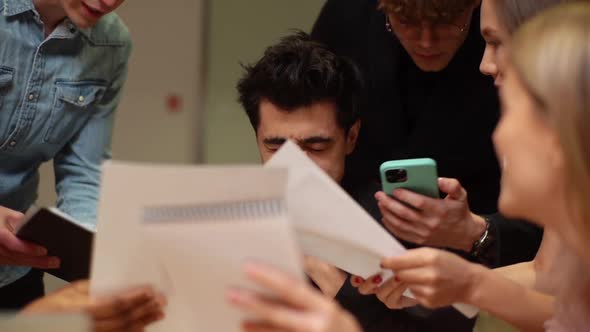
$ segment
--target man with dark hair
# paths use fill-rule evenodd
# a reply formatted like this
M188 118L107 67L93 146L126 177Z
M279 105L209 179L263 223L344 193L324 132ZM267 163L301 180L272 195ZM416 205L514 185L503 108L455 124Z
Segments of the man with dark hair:
M335 55L320 44L313 41L303 31L284 38L277 44L267 49L261 60L254 65L245 67L246 73L238 84L239 100L245 110L256 133L257 141L262 161L266 162L280 147L288 139L294 140L324 171L339 183L344 175L345 158L354 150L360 126L360 113L363 97L362 79L356 67L349 60Z
M239 100L245 110L254 129L261 158L266 163L287 139L293 140L306 152L311 159L336 181L340 182L345 176L345 161L355 148L360 126L360 119L365 100L362 79L355 65L346 58L334 54L321 44L311 40L307 34L301 32L284 38L277 44L268 48L261 59L254 65L245 67L245 74L238 84ZM473 325L456 311L444 316L424 316L422 312L411 309L391 311L374 296L363 296L347 281L348 276L339 270L312 258L306 258L305 272L325 295L335 299L359 320L366 332L371 331L430 331L434 328L450 331L469 331ZM365 199L367 193L373 193L378 189L374 183L367 182L364 190L351 191L344 185L345 190L376 219L381 217L374 199Z

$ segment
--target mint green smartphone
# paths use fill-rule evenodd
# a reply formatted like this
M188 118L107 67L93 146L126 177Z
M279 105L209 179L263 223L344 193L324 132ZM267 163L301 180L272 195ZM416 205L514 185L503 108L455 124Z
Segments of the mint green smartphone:
M401 188L406 189L419 194L434 198L439 198L438 178L436 162L432 159L428 158L413 159L390 161L383 163L380 167L380 171L383 191L388 195L392 195L393 191Z

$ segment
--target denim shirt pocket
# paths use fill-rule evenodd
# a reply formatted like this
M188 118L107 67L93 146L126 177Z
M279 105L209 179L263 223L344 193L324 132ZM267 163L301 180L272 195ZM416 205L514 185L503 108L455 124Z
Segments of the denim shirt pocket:
M95 106L99 104L106 90L106 81L57 81L55 84L55 100L51 112L49 120L49 125L45 136L44 141L48 143L58 144L63 143L73 137L75 133L79 131L90 117Z
M0 66L0 109L1 109L4 97L6 94L8 89L11 85L13 80L13 76L14 72L12 68L7 67L3 66Z

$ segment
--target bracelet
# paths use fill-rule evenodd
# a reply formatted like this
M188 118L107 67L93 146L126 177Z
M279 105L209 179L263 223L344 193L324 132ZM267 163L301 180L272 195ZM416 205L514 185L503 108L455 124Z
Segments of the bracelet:
M486 228L484 232L480 238L476 241L474 243L470 252L471 255L475 257L479 257L487 245L485 244L490 241L488 241L490 233L490 225L491 225L490 221L487 217L483 217L485 221L486 224Z

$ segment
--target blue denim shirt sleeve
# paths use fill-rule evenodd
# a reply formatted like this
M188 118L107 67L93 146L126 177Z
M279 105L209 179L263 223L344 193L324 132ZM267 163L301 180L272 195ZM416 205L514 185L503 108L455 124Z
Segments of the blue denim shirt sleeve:
M87 123L73 139L54 157L54 167L56 182L56 190L58 197L57 205L60 210L76 218L81 224L94 229L96 225L97 203L99 194L100 170L102 162L111 158L111 144L115 113L121 98L124 84L126 80L128 69L127 59L129 58L131 47L128 47L124 59L117 68L113 79L96 111Z

